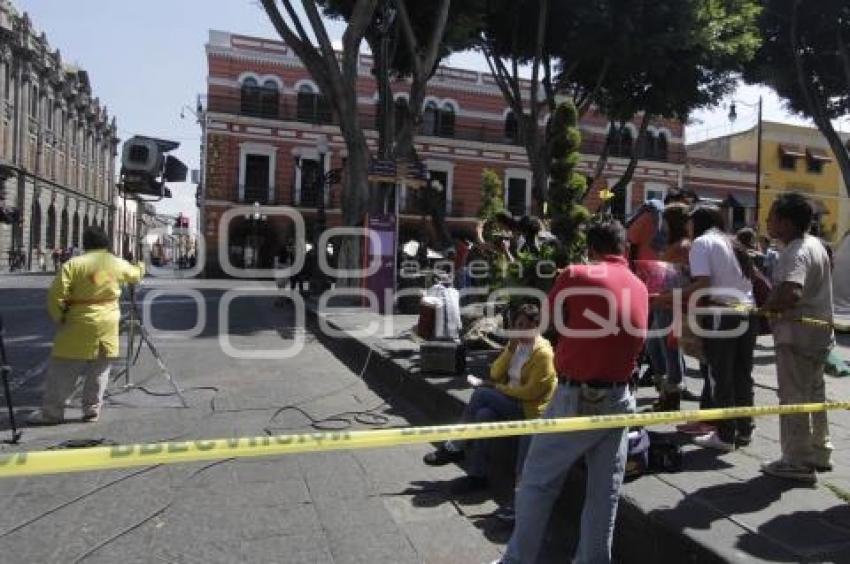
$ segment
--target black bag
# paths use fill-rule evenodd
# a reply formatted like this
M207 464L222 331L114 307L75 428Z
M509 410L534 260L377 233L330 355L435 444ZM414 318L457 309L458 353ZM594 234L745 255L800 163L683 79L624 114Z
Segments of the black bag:
M654 472L660 472L671 473L681 471L683 466L683 455L681 447L678 442L662 434L654 432L649 432L650 439L649 454L649 468Z

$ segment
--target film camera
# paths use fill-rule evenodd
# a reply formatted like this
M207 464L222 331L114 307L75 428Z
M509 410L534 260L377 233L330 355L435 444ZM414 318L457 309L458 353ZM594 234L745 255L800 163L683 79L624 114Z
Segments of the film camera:
M182 182L186 181L188 169L184 163L172 155L165 154L178 148L179 142L143 136L135 136L124 143L122 154L121 179L124 193L129 195L142 196L151 196L158 199L171 197L170 191L165 185L169 182Z

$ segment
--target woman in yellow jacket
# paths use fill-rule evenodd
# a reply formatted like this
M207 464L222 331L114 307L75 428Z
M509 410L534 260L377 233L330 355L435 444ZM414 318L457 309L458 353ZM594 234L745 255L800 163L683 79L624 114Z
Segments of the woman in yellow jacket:
M464 411L461 422L475 423L538 418L542 415L556 388L556 374L553 362L554 354L550 343L539 335L540 315L538 306L526 304L519 307L515 315L514 330L527 332L527 336L513 338L491 366L490 379L477 387ZM460 461L469 455L468 476L454 485L453 493L466 493L486 488L488 484L486 476L486 457L480 441L449 441L424 457L424 462L429 465L438 466ZM521 440L518 456L520 465L525 449Z
M41 410L32 414L29 419L30 424L57 424L63 422L65 402L80 376L85 377L82 392L83 421L92 422L99 418L103 396L107 386L111 359L119 356L119 324L120 312L118 301L121 294L121 284L137 284L145 274L143 264L132 265L110 253L108 236L100 228L92 226L84 230L83 243L86 253L64 263L49 289L47 303L48 312L58 326L47 375Z

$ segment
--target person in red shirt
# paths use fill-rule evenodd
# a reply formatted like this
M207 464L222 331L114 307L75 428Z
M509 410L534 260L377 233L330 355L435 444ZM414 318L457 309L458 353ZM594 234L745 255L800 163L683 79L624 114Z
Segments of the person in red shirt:
M626 257L626 231L619 222L613 220L591 224L586 233L590 264L570 266L561 273L548 297L552 319L558 334L555 362L559 385L543 417L550 418L632 413L636 403L629 382L645 340L648 314L648 293L644 284L630 271ZM587 465L586 495L581 520L581 535L576 556L577 562L609 563L616 513L627 454L627 429L619 428L557 434L543 434L533 436L516 497L516 524L502 564L536 562L553 504L560 493L562 483L574 462L584 457Z

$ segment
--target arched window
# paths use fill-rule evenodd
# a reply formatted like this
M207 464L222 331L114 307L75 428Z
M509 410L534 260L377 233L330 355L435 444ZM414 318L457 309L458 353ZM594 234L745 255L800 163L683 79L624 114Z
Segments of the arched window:
M455 132L455 114L454 107L449 104L444 104L442 109L439 114L439 124L438 135L445 137L453 137Z
M69 223L69 215L67 209L63 209L61 216L60 229L59 240L60 238L60 246L63 250L68 247Z
M41 240L42 214L39 201L34 199L32 209L32 218L31 222L32 238L31 246L36 249L41 248Z
M79 212L75 211L73 218L71 238L73 247L79 247L80 240L80 219Z
M513 111L509 111L505 117L504 132L505 139L511 143L516 143L519 139L518 131L519 132L518 122Z
M261 90L256 79L252 77L247 77L242 81L241 88L241 113L252 116L257 116L261 115Z
M608 134L609 152L611 156L627 158L631 158L634 142L634 137L631 128L627 126L621 129L619 125L613 124Z
M437 128L439 116L438 117L439 112L435 102L427 102L423 112L422 135L429 135L433 136L437 134L438 129Z
M666 134L660 131L655 141L655 156L658 160L665 161L668 159L668 140Z
M310 84L303 84L298 88L297 101L297 119L305 122L321 124L331 122L331 112L329 104L325 96L318 92Z
M56 244L56 213L54 205L51 204L47 212L46 244L49 250L55 248Z
M84 217L83 224L84 229L86 229L90 227L90 220L88 215L87 213Z
M268 79L263 84L260 93L260 104L262 117L273 118L277 118L279 115L279 93L278 84L274 80Z
M631 157L633 149L634 141L631 129L627 127L623 131L620 138L620 156L625 157Z

